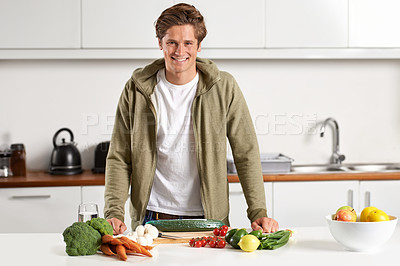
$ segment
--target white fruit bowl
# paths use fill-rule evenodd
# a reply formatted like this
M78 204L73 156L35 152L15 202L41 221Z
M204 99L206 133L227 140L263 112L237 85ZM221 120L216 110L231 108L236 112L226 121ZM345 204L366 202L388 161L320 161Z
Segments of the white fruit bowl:
M389 221L375 222L349 222L337 221L332 219L333 215L328 215L326 218L330 231L335 240L342 245L348 250L355 251L371 251L379 249L382 246L390 239L396 227L397 221L397 217L389 216L390 220Z

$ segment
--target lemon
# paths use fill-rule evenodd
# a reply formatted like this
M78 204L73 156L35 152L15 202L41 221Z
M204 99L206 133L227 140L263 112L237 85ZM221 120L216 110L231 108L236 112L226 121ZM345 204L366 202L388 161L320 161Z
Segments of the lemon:
M367 222L367 218L370 213L371 212L375 210L377 210L377 208L372 206L368 207L367 207L362 210L360 217L360 222Z
M255 236L250 234L251 235L246 235L242 237L238 243L238 246L244 251L248 252L252 252L256 250L260 244L260 243L259 239Z
M384 211L378 209L376 210L371 211L367 217L367 222L376 222L385 221L389 221L389 217L388 216Z

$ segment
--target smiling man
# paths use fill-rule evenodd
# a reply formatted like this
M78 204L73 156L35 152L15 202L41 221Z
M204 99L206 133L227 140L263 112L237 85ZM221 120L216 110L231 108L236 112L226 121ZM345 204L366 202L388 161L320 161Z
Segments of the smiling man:
M229 140L239 177L248 206L247 215L254 230L263 229L264 233L278 231L278 223L273 219L267 217L264 189L257 138L245 100L235 80L229 73L219 70L212 61L198 58L197 53L201 51L201 43L207 33L203 17L194 6L181 3L164 10L156 22L156 33L163 58L155 61L146 67L135 70L131 78L126 84L119 101L106 167L105 208L104 215L113 226L115 234L123 233L126 229L124 222L124 207L130 193L132 228L155 219L191 219L204 218L221 220L229 226L229 197L226 160L227 152L227 140Z
M197 52L201 52L201 43L198 42L195 33L194 26L187 24L185 25L179 25L170 27L162 38L159 38L159 48L163 51L165 62L165 67L166 79L173 84L182 85L191 81L197 75L196 64Z

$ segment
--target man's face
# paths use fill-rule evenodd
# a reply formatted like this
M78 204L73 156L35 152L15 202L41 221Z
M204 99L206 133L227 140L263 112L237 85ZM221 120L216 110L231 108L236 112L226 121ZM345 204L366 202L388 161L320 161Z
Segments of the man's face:
M199 44L195 36L195 31L193 25L180 25L178 26L173 26L167 30L166 35L159 42L160 49L163 50L165 61L167 76L176 78L180 79L182 78L185 83L190 81L196 75L196 62L197 52L201 52L201 43ZM190 79L187 82L186 79Z

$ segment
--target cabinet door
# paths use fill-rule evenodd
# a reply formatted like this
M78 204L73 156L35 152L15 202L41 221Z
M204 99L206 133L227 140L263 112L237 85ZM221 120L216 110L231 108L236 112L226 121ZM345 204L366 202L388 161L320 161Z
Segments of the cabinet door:
M18 49L19 48L80 48L80 0L2 0L0 4L0 48Z
M347 47L348 42L347 38L348 32L347 28L348 0L304 0L300 1L296 0L266 0L266 48L281 47Z
M263 48L265 36L265 0L248 0L244 2L241 0L220 0L216 1L210 0L193 0L191 1L183 1L193 5L201 12L204 17L208 33L202 44L202 48Z
M0 210L2 219L0 221L0 233L61 233L74 222L78 221L78 206L81 202L81 187L47 187L45 188L5 188L1 189L0 198Z
M326 225L325 216L335 213L338 208L345 205L350 205L357 211L359 207L358 199L359 181L316 181L314 182L277 182L273 183L273 203L274 217L279 223L281 228L305 226L322 226Z
M400 193L399 195L400 188L400 181L396 180L397 181L360 181L360 212L364 208L370 206L374 206L384 211L389 215L392 215L398 217L400 216L400 204L399 206L400 198Z
M396 0L349 0L349 47L400 47L400 34L397 32L400 27L400 18L399 14L400 6L400 1Z
M173 4L173 0L151 0L143 1L121 0L82 0L82 44L83 48L158 48L158 42L156 38L154 23L157 19L163 10Z
M229 189L230 211L229 218L231 227L236 228L250 228L250 222L247 216L247 205L240 183L229 183ZM273 217L272 202L272 183L268 183L264 183L264 187L266 195L267 206L268 216L272 218Z
M104 204L105 206L104 197L105 187L103 186L83 186L82 189L82 202L89 203L87 202L92 202L98 204L99 208L100 217L104 218ZM124 223L126 224L127 228L127 232L133 231L131 229L131 221L129 208L130 204L130 200L128 199L125 205L125 219Z

